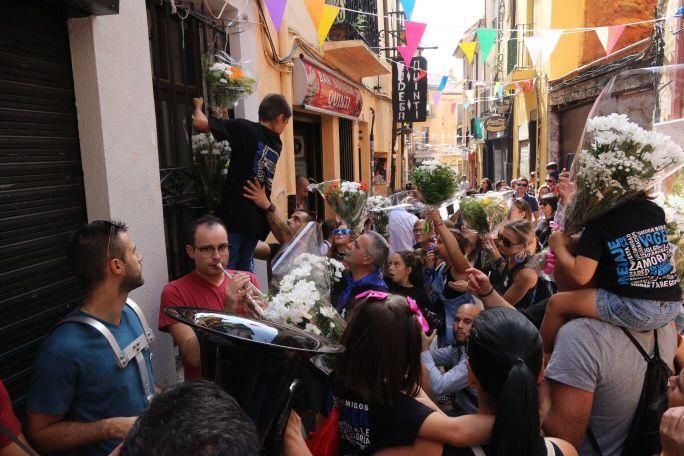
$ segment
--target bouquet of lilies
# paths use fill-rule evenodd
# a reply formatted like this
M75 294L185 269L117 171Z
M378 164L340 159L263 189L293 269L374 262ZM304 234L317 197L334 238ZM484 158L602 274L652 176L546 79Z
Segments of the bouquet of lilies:
M419 192L424 202L432 208L437 207L454 198L459 189L459 175L453 167L446 165L434 160L429 160L423 162L414 169L411 174L411 179L416 188ZM427 233L431 232L432 228L429 221L425 223L424 230Z
M588 222L646 191L657 183L664 172L670 172L684 164L684 152L680 146L669 137L659 132L646 130L631 121L626 114L614 114L599 116L587 120L586 133L588 139L587 146L577 158L575 177L577 190L569 203L564 216L564 231L570 234L579 233Z
M366 204L368 197L368 187L362 183L339 180L333 180L317 184L311 184L308 190L317 190L343 221L354 231L358 232L362 226L363 219L365 214Z
M216 63L207 64L206 77L210 107L218 113L222 113L223 109L232 107L241 99L253 93L253 87L256 81L250 77L248 77L237 61L223 51L215 55Z
M201 133L203 134L193 135L191 139L193 156L193 164L198 175L201 186L201 190L205 200L208 210L214 210L220 204L223 194L223 189L230 161L231 148L228 141L216 141L214 137L209 133Z

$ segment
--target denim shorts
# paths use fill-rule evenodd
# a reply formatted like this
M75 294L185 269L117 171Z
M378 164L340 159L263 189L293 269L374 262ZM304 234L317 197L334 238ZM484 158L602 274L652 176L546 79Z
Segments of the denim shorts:
M600 320L629 329L644 331L657 329L666 325L675 319L679 314L682 307L682 301L657 301L626 297L620 296L604 289L599 289L597 293L596 304Z

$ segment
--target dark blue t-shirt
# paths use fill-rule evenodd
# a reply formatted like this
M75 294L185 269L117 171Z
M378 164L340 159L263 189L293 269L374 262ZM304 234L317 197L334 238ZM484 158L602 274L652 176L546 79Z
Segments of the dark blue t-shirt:
M106 339L99 331L85 324L72 322L57 326L47 339L35 363L27 407L30 412L51 415L64 415L64 421L92 422L108 418L137 416L147 407L148 402L140 380L137 364L133 359L124 369L118 367L114 353ZM122 350L144 332L137 315L125 305L119 326L100 320L112 333ZM119 444L120 440L109 440L76 450L68 451L69 455L107 455ZM153 379L149 349L144 351L149 379ZM69 316L91 316L76 309Z

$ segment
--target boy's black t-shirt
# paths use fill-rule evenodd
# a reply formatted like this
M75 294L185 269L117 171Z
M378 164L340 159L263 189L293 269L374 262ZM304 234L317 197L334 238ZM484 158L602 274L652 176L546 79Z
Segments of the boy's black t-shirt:
M208 118L211 132L217 141L228 140L232 150L228 172L221 203L215 213L221 217L226 225L228 232L256 234L260 240L264 240L270 231L267 222L265 213L251 201L243 198L243 187L248 179L256 177L264 187L269 198L278 159L282 150L282 144L279 135L261 124L244 119L226 119Z
M384 448L409 445L413 444L424 421L434 411L414 398L404 394L398 394L394 399L391 405L369 404L350 391L346 390L338 384L333 388L333 402L340 410L338 425L340 440L339 455L369 455Z
M596 277L599 287L621 296L632 298L660 301L679 301L683 297L678 276L672 262L672 252L667 237L667 231L664 210L652 201L640 198L623 204L595 220L588 223L578 243L577 254L598 261Z

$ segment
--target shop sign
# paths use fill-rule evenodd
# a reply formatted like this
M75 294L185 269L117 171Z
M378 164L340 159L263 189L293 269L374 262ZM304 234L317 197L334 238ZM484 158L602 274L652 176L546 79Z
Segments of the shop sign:
M294 100L296 105L300 105L310 110L357 120L362 111L362 94L358 87L332 71L312 61L301 58L296 61L294 71Z
M501 132L505 130L507 125L507 121L505 117L500 115L496 115L487 118L484 123L485 129L489 132Z
M427 67L427 60L423 57L414 57L411 62L411 66L407 67L400 63L395 62L392 66L392 82L393 120L396 122L424 122L427 117L428 79L426 75Z

